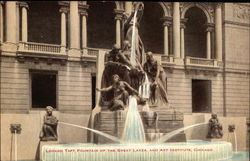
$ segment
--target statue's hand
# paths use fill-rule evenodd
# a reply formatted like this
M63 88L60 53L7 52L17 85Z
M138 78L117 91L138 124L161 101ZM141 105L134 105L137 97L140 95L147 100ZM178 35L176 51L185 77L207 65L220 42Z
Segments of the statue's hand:
M155 80L152 84L153 86L157 86L157 81Z
M100 91L100 89L98 88L95 89L98 91Z
M138 90L133 90L133 94L134 92L137 96L138 95L140 94L136 91Z

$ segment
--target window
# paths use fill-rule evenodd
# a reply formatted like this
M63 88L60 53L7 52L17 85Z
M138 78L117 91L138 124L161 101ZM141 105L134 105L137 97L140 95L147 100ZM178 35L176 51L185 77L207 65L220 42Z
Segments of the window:
M31 70L30 72L31 82L31 96L32 108L44 108L47 106L52 106L53 108L57 108L57 91L57 72L53 71L35 71Z
M192 80L192 112L211 112L211 81L209 80Z
M60 44L61 42L61 15L59 11L60 7L57 1L50 1L45 2L41 1L38 1L34 2L29 2L28 23L28 41L31 42L45 43L54 44Z
M164 49L163 41L164 43L163 37L164 39L163 25L162 27L163 21L160 19L163 17L164 13L162 8L159 3L160 2L144 2L144 9L142 18L140 24L139 32L143 43L144 45L145 51L150 51L154 53L159 53L157 54L163 53L163 47Z
M88 47L97 48L104 48L108 49L112 47L115 42L115 34L116 36L115 27L115 16L114 11L115 7L116 7L114 2L108 2L88 1L87 4L89 5L88 14L88 21L87 25L88 31L88 37L87 35L88 41Z
M196 7L192 7L186 12L185 17L187 20L185 31L185 51L187 56L203 58L206 58L206 27L207 19L205 14L200 8Z

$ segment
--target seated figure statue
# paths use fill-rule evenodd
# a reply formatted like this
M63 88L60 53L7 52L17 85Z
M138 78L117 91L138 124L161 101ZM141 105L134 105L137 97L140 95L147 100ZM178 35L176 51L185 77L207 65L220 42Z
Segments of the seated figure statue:
M58 121L56 117L52 115L53 109L53 107L49 106L47 106L46 109L46 115L44 117L44 122L41 133L40 134L40 140L45 141L57 141L57 127Z
M102 92L107 92L113 90L113 97L109 104L108 108L112 111L119 110L123 110L124 108L127 104L128 99L129 95L129 92L126 90L128 90L134 94L137 94L138 96L138 92L133 88L126 82L125 81L121 81L119 75L116 74L112 76L112 85L108 87L100 89L97 88L96 90Z
M222 129L222 125L219 122L218 117L217 119L217 114L214 113L210 116L212 117L209 121L208 133L207 138L221 138L223 135Z
M144 70L146 73L149 79L150 83L151 83L150 88L151 95L149 100L152 105L159 105L159 104L167 106L169 102L168 99L166 89L166 75L164 71L164 70L153 57L153 56L152 52L147 52L146 55L146 61L143 66Z

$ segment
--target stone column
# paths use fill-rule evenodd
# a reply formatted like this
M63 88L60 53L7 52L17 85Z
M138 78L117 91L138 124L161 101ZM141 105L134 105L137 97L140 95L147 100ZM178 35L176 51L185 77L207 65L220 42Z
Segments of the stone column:
M180 58L180 13L179 2L173 2L173 53L175 58Z
M211 34L210 36L211 32L209 31L207 31L207 35L206 46L206 57L207 59L211 59Z
M181 46L180 44L181 48L181 58L184 59L185 57L185 42L184 31L185 27L186 19L182 19L184 20L181 20L181 27L180 25L181 29L180 28L181 36Z
M21 24L22 28L22 36L21 41L23 42L27 42L28 40L28 23L27 14L28 4L25 2L20 2L20 5L22 13L22 20Z
M173 20L169 17L164 17L163 20L164 20L163 24L164 30L164 55L169 55L169 33L168 35L169 31L169 27L171 24L171 20Z
M17 5L16 7L17 2L13 1L7 1L5 2L6 8L6 43L10 44L8 45L14 45L12 44L16 45L17 41Z
M211 34L213 30L212 25L211 24L207 24L206 37L206 57L207 59L211 59L212 54L210 53L212 53L211 50Z
M218 61L222 61L222 8L221 10L222 6L222 3L218 3L216 4L215 15L215 50L216 58Z
M19 43L20 37L20 11L19 13L20 10L20 6L19 8L20 2L17 2L16 5L16 43Z
M82 13L82 48L87 48L87 12L83 12L85 13Z
M61 12L61 53L65 53L66 51L66 45L67 37L66 24L67 26L66 22L66 19L68 11L68 7L64 6L62 6L59 11Z
M87 17L88 15L87 10L89 7L89 5L81 3L80 5L79 3L79 12L81 17L82 23L81 21L82 25L82 29L81 27L82 33L81 37L82 39L82 43L81 45L83 50L83 54L87 55Z
M70 8L69 15L69 49L67 53L68 55L68 60L75 61L79 61L80 57L81 57L80 42L80 18L79 11L78 7L79 7L78 3L80 2L76 1L70 1L69 4Z
M131 1L126 1L125 4L125 13L129 15L130 15L132 11L133 5Z
M115 10L115 14L116 14L115 18L116 24L116 43L120 49L121 46L121 22L123 15L122 16L123 11L121 10Z
M78 3L78 1L70 1L70 49L80 49L80 35L79 20Z
M3 1L0 1L0 43L4 42L3 41Z

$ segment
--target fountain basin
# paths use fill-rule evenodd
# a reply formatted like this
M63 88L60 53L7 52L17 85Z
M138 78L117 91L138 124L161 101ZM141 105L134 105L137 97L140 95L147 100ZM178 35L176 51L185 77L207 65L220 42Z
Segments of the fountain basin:
M174 143L152 144L104 144L100 145L94 144L81 144L83 143L75 144L68 144L46 145L42 147L42 160L45 161L151 161L153 160L162 161L214 161L223 160L231 158L233 154L232 149L232 144L228 142L218 141L219 142L196 141L188 141L186 142Z

